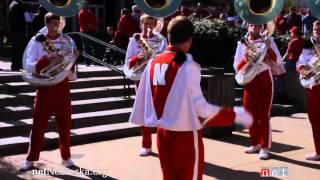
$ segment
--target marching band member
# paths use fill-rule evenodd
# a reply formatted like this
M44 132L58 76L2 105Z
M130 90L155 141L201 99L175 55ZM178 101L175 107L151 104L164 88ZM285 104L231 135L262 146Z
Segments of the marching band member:
M157 127L157 144L162 171L164 180L181 179L187 180L196 179L202 179L204 163L204 151L201 130L203 126L219 126L230 125L236 120L248 127L252 122L252 117L242 108L237 108L237 113L231 108L223 108L207 103L204 97L200 86L201 74L201 68L193 59L192 55L187 53L191 46L194 27L191 21L187 18L183 16L179 16L170 21L168 28L169 47L162 54L156 55L154 59L148 63L147 67L142 75L135 102L129 121L134 124L151 127ZM198 118L207 119L201 122Z
M273 80L270 66L267 64L272 64L272 63L280 65L282 59L278 49L273 39L268 38L267 40L263 39L261 33L264 29L263 25L259 25L249 24L248 29L248 36L246 37L250 44L251 43L265 41L267 48L267 54L261 66L258 66L258 72L252 81L245 85L244 87L243 104L246 110L248 110L253 116L254 121L252 126L249 130L250 138L250 142L251 146L245 149L245 153L254 153L259 152L259 159L269 159L269 148L271 148L271 137L270 116L273 94ZM245 66L249 60L249 56L248 49L246 45L244 40L238 43L234 60L234 68L237 72Z
M153 57L150 57L153 52L146 52L144 49L145 44L142 44L137 41L143 40L148 43L148 47L149 46L159 53L163 51L167 46L167 39L158 33L154 33L154 30L158 24L158 20L154 17L150 16L146 14L143 14L140 19L141 33L137 33L133 35L129 42L126 55L124 67L124 72L129 79L136 81L136 89L138 89L140 77L140 75L136 76L136 75L132 76L132 74L127 74L127 70L133 67L143 61ZM142 126L141 128L142 138L142 147L139 153L140 156L145 156L149 155L152 151L151 146L152 145L151 128Z
M307 89L307 103L309 120L311 124L315 146L315 151L317 151L313 154L305 156L307 160L312 160L319 161L320 159L320 112L319 114L320 108L320 84L316 85L311 88ZM301 54L297 63L297 70L300 74L305 75L307 74L310 69L310 61L313 57L314 56L318 56L319 59L320 52L316 52L315 48L313 47L318 46L318 50L320 47L320 21L315 21L313 24L313 35L310 39L305 42L305 46Z
M57 127L59 135L59 146L62 158L62 162L66 167L70 167L74 165L73 161L71 160L70 147L71 110L71 100L68 77L66 79L56 85L45 87L39 87L36 94L33 115L33 123L30 138L29 148L26 160L24 160L19 169L23 171L28 170L33 167L34 161L38 161L44 138L44 134L47 129L49 118L53 112L56 118ZM61 59L61 55L54 53L47 54L49 53L41 42L40 37L45 37L45 39L50 39L53 45L56 49L60 49L62 43L60 39L59 24L60 26L60 17L51 13L47 13L45 16L45 22L47 29L47 33L45 35L37 35L37 37L32 39L26 51L26 67L33 70L31 72L38 73L50 63ZM78 51L75 51L75 56L79 56ZM70 78L74 72L70 72ZM75 45L73 41L73 45Z

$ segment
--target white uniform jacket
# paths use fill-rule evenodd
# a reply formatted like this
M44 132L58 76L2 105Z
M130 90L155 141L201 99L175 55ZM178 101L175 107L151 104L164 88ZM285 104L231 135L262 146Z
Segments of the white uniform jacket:
M234 57L234 62L233 66L236 72L238 72L238 66L241 62L245 55L246 49L247 48L245 44L240 41L239 41L236 49L236 53ZM281 56L276 44L275 43L272 37L270 38L271 42L271 47L274 52L275 53L277 58L276 59L276 63L277 65L281 65L282 61L282 56ZM262 66L258 66L257 73L258 74L268 69L271 69L270 66L263 62L262 61ZM260 41L263 39L259 38L258 39L254 41Z
M142 74L132 113L129 120L132 123L143 126L152 127L158 127L174 131L189 131L201 129L201 124L198 117L207 118L214 113L219 113L220 107L207 103L204 97L200 86L201 74L201 69L199 65L195 63L191 54L187 54L187 59L179 68L167 98L162 116L158 120L156 113L153 100L150 82L150 67L151 63L149 62L143 74Z
M297 71L300 71L302 66L310 66L310 61L313 57L313 53L312 51L313 45L311 45L311 41L307 42L305 42L310 44L309 47L304 47L304 48L300 56L299 55L299 59L296 65L297 67Z

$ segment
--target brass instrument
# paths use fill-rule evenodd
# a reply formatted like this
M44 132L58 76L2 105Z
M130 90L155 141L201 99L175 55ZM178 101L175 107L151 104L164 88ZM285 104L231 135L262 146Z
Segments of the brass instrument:
M256 77L257 73L258 66L262 66L262 64L266 56L267 52L267 47L264 41L258 42L249 42L248 38L245 38L246 50L248 54L247 61L248 59L248 61L244 67L238 71L235 77L236 80L239 85L245 85L252 81L255 77Z
M152 53L153 50L159 46L160 45L156 45L156 46L152 48L148 42L143 38L139 35L141 34L135 34L134 38L140 47L142 51L145 56L141 58L139 62L135 66L131 68L132 72L132 73L137 74L142 73L144 70L147 64L149 59L153 56Z
M314 86L320 84L320 45L316 43L312 36L310 39L312 43L313 43L314 47L312 50L312 58L309 62L310 69L304 74L301 74L300 77L300 82L303 87L312 89ZM312 13L313 15L319 19L320 17L320 1L318 0L307 0L308 7Z
M31 39L26 48L23 57L23 68L22 77L25 81L34 86L51 86L57 84L65 79L70 73L73 65L76 59L74 52L74 45L73 41L70 37L66 35L61 33L64 27L65 23L64 18L62 18L60 25L57 30L60 34L59 41L61 45L58 50L51 41L43 34L47 32L46 28L41 30L42 32L37 34L36 36ZM41 43L45 51L47 52L48 56L53 55L51 54L55 54L60 58L53 61L50 61L49 65L44 68L38 73L34 72L28 65L28 51L32 43L36 43L34 42L37 41Z
M84 5L84 1L82 0L39 0L39 3L45 7L48 11L53 13L57 15L66 17L75 16L83 6Z
M265 58L267 52L267 48L264 41L270 37L274 31L275 27L273 21L278 14L279 14L282 9L284 4L284 0L235 0L234 3L235 10L242 19L243 20L250 24L256 24L258 25L267 24L266 31L262 33L262 37L263 41L261 42L257 42L251 43L246 40L245 44L246 44L249 56L248 59L248 63L237 73L235 77L238 84L243 85L248 83L253 80L253 79L257 74L256 70L258 66L261 66L263 61Z
M234 6L237 13L242 19L250 24L264 24L268 22L273 21L283 8L284 2L284 0L235 0L234 2Z
M179 8L181 4L181 0L136 0L134 1L140 10L149 15L155 17L164 17L168 16L172 14Z
M320 84L320 52L319 43L318 45L312 37L310 39L314 46L314 47L312 50L312 58L308 64L310 67L310 68L305 74L301 74L300 77L300 82L303 87L312 89L315 86L319 84Z
M136 41L141 50L141 55L142 53L143 57L139 57L139 60L137 64L136 64L132 67L128 67L128 65L123 65L123 70L127 77L132 80L139 80L141 76L149 61L155 56L163 51L165 47L166 43L166 38L165 38L158 32L154 32L155 37L151 39L150 38L146 39L142 38L140 34L135 34L133 37ZM152 29L148 29L148 34L147 32L148 38L151 30ZM161 31L158 27L154 28Z

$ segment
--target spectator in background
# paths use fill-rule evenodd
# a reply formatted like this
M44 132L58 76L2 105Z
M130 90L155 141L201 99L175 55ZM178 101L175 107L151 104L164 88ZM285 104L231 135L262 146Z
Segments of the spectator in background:
M299 28L295 26L295 27L291 28L290 31L291 35L291 39L288 45L287 51L283 57L283 62L286 70L286 74L284 76L280 77L279 88L279 94L280 100L285 100L285 101L289 100L294 99L300 95L302 94L303 89L301 85L300 86L299 76L296 70L296 64L303 50L304 46L304 41L302 38L302 34ZM292 87L296 87L299 89L292 90L291 86Z
M196 6L198 6L197 10L195 14L195 17L200 18L208 18L206 17L210 16L210 14L204 7L201 3L197 3L199 4Z
M84 1L84 5L82 9L80 10L78 14L78 18L80 30L80 32L84 33L91 36L94 36L98 29L98 20L94 13L92 12L88 6L88 2L86 1ZM94 52L92 44L92 42L86 38L82 38L83 50L86 53L90 55L94 56ZM84 58L85 62L87 66L90 66L90 61L88 58Z
M33 11L32 13L32 8L30 4L26 4L25 7L24 18L25 16L26 28L27 32L26 33L27 40L31 39L32 35L33 37L32 30L32 23L34 16Z
M106 47L103 61L104 61L110 64L116 65L118 64L117 60L119 59L118 54L115 53L118 53L111 48L110 47ZM108 26L107 29L107 37L106 41L111 43L112 45L113 43L113 41L115 32L113 27L112 26ZM121 62L120 63L121 65Z
M180 15L182 16L186 16L187 17L193 14L192 13L192 12L187 5L181 5L180 10Z
M302 20L301 16L296 13L296 9L295 7L291 7L289 10L289 13L287 17L287 21L288 29L290 29L294 27L295 26L296 26L301 29L302 24Z
M108 26L107 29L107 33L111 41L113 39L114 35L114 28L112 26Z
M276 32L280 35L282 35L286 33L287 29L287 25L286 23L287 21L285 17L285 12L283 9L280 13L275 19Z
M9 6L9 29L11 34L10 34L12 42L13 47L12 49L11 62L12 60L11 69L13 71L18 71L23 68L22 67L22 58L23 54L26 44L26 23L24 15L25 10L24 8L24 4L20 1L22 0L13 0Z
M142 13L139 9L137 5L133 5L132 8L132 15L135 20L136 20L137 24L140 24L140 18L142 14Z
M49 12L43 7L45 6L40 5L38 9L37 14L35 14L34 18L33 18L31 26L32 30L32 35L35 35L39 30L45 26L44 19L46 18L44 18L47 12Z
M133 36L133 34L140 31L139 24L137 24L137 22L131 14L129 10L125 8L124 7L121 11L121 16L117 26L117 29L115 34L114 41L115 45L116 45L121 48L126 49L129 41L129 38Z
M308 38L311 34L312 36L313 30L313 22L317 20L316 19L311 13L310 9L308 9L306 14L302 19L302 30L304 31L302 31L304 35L306 35Z
M295 71L296 63L298 61L299 57L302 52L304 46L304 42L302 38L302 34L300 30L297 26L294 26L294 27L290 29L291 37L291 39L289 43L288 42L288 47L286 52L284 56L283 57L285 64L286 70L290 70L291 69Z

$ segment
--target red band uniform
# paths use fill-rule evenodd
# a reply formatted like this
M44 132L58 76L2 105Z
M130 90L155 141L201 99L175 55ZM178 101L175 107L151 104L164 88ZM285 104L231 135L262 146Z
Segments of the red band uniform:
M125 60L124 69L128 69L139 63L139 59L138 54L142 51L140 45L139 45L134 37L132 37L129 42L127 50L127 52ZM148 41L151 47L155 47L157 44L161 44L161 46L157 48L159 52L160 52L164 51L167 46L167 40L163 36L159 34L155 34L154 36L147 38L149 37L141 37L143 38L147 41ZM145 148L150 149L152 145L151 134L152 134L151 129L152 128L142 126L141 128L142 138L142 147ZM140 76L133 76L126 74L129 79L136 81L136 90L138 89L140 78ZM137 35L138 34L134 34L133 36ZM158 42L161 41L160 43Z
M320 160L320 113L320 85L316 85L310 89L309 87L307 90L307 103L309 120L311 124L312 128L314 143L315 144L316 156L313 156L317 159ZM310 66L309 63L313 56L312 50L314 46L310 40L305 41L305 46L301 54L297 63L297 71L301 73L302 68L305 67ZM315 157L318 156L318 158Z
M44 133L46 132L48 125L48 121L53 112L54 113L57 125L59 136L59 146L61 154L63 160L67 160L71 158L70 151L70 139L71 117L71 100L69 82L69 78L74 77L74 72L70 72L70 76L65 79L61 82L59 84L47 87L39 87L36 94L34 106L32 132L31 130L29 148L27 158L25 158L29 161L38 161L40 153L44 138ZM45 67L50 63L47 56L48 54L44 49L43 45L37 40L33 39L30 43L29 47L26 54L27 55L26 62L26 67L29 71L34 73L38 73ZM56 49L60 48L62 43L60 37L50 37L47 35L46 37L51 40Z
M199 65L194 62L191 54L186 54L186 60L182 63L178 63L174 60L179 52L175 48L170 46L165 52L155 57L147 66L142 76L133 110L130 117L130 122L139 125L151 127L157 127L157 144L159 153L159 157L164 180L185 179L183 180L202 179L204 163L204 152L201 128L204 126L210 126L214 125L221 126L229 125L233 123L235 119L239 119L240 113L236 113L231 109L224 109L207 103L202 93L200 85L201 75L201 69ZM199 117L204 119L208 118L209 122L200 123Z
M251 146L256 146L260 145L260 148L271 148L271 141L270 114L271 109L273 94L273 80L270 66L264 62L259 67L257 76L250 82L244 86L243 104L246 110L247 110L252 114L254 119L253 124L251 128L249 128L250 138L250 142ZM245 57L246 47L244 41L240 41L237 46L236 53L234 59L234 68L237 72L246 65ZM276 45L272 38L271 41L271 47L267 51L267 56L274 64L281 65L282 58ZM263 39L259 38L253 41L259 42Z

